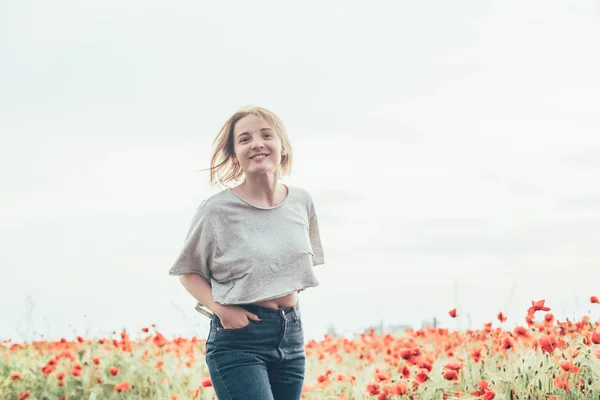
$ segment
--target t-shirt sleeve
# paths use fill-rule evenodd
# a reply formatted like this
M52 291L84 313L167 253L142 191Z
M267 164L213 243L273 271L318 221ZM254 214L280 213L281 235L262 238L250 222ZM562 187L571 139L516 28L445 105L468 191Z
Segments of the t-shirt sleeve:
M311 245L313 252L313 265L320 265L325 263L323 249L320 236L319 229L317 214L315 210L314 204L311 198L309 206L309 237Z
M190 273L195 273L200 275L210 283L210 262L213 243L211 230L209 221L205 213L204 206L207 200L204 200L198 208L193 218L183 246L177 259L169 271L169 275L177 276Z

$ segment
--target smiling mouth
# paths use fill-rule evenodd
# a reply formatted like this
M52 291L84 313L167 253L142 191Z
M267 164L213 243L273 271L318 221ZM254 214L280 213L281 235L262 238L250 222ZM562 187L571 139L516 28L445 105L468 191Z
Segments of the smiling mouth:
M263 159L269 155L257 155L252 157L250 158L252 159Z

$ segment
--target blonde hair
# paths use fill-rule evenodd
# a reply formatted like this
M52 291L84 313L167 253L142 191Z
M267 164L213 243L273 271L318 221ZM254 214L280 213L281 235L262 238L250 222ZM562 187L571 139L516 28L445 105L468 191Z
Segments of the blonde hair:
M239 109L224 124L218 134L213 143L213 151L209 170L210 174L209 183L213 186L218 184L225 185L232 181L239 181L244 177L244 173L239 164L233 162L234 148L233 133L236 123L247 115L253 115L259 117L271 125L282 143L283 151L287 154L281 158L279 169L279 177L290 175L292 167L292 150L285 126L279 117L272 112L264 108L256 106L250 106Z

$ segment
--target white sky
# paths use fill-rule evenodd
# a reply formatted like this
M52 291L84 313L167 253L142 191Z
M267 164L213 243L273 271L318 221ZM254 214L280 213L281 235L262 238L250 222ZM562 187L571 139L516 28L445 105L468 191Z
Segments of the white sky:
M207 174L194 172L208 166L213 137L236 108L254 103L271 109L285 121L294 148L295 166L289 184L307 188L313 195L320 220L327 264L317 267L321 286L300 295L307 338L319 337L331 322L344 332L358 331L381 320L417 326L435 316L449 328L479 327L502 310L513 324L521 324L531 300L545 299L557 318L578 318L590 310L589 297L600 293L600 16L598 1L456 1L287 2L123 1L81 2L4 1L0 6L0 162L1 206L0 243L0 338L31 338L33 328L51 338L78 334L99 335L123 328L135 330L155 322L165 334L206 335L209 321L192 310L194 302L176 278L168 276L198 202L216 191L207 186ZM463 319L451 320L446 312L456 306ZM35 305L28 315L28 297Z

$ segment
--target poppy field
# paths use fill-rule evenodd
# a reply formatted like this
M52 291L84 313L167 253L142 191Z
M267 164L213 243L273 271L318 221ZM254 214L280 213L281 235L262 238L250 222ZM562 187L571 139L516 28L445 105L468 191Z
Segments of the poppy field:
M350 338L325 335L321 341L312 340L306 343L307 364L303 399L510 399L534 399L555 400L600 398L600 323L586 316L577 321L558 321L543 300L534 301L524 315L513 317L523 322L512 329L504 328L508 317L501 312L490 322L477 330L455 331L443 328L408 329L400 334L375 334L374 330ZM125 330L111 338L89 339L79 337L52 342L12 343L9 338L0 342L0 399L46 399L50 400L79 399L216 399L204 358L205 340L194 337L168 339L153 325L138 332L133 339ZM455 308L448 312L452 318L460 318ZM597 307L599 300L593 295L589 301Z

